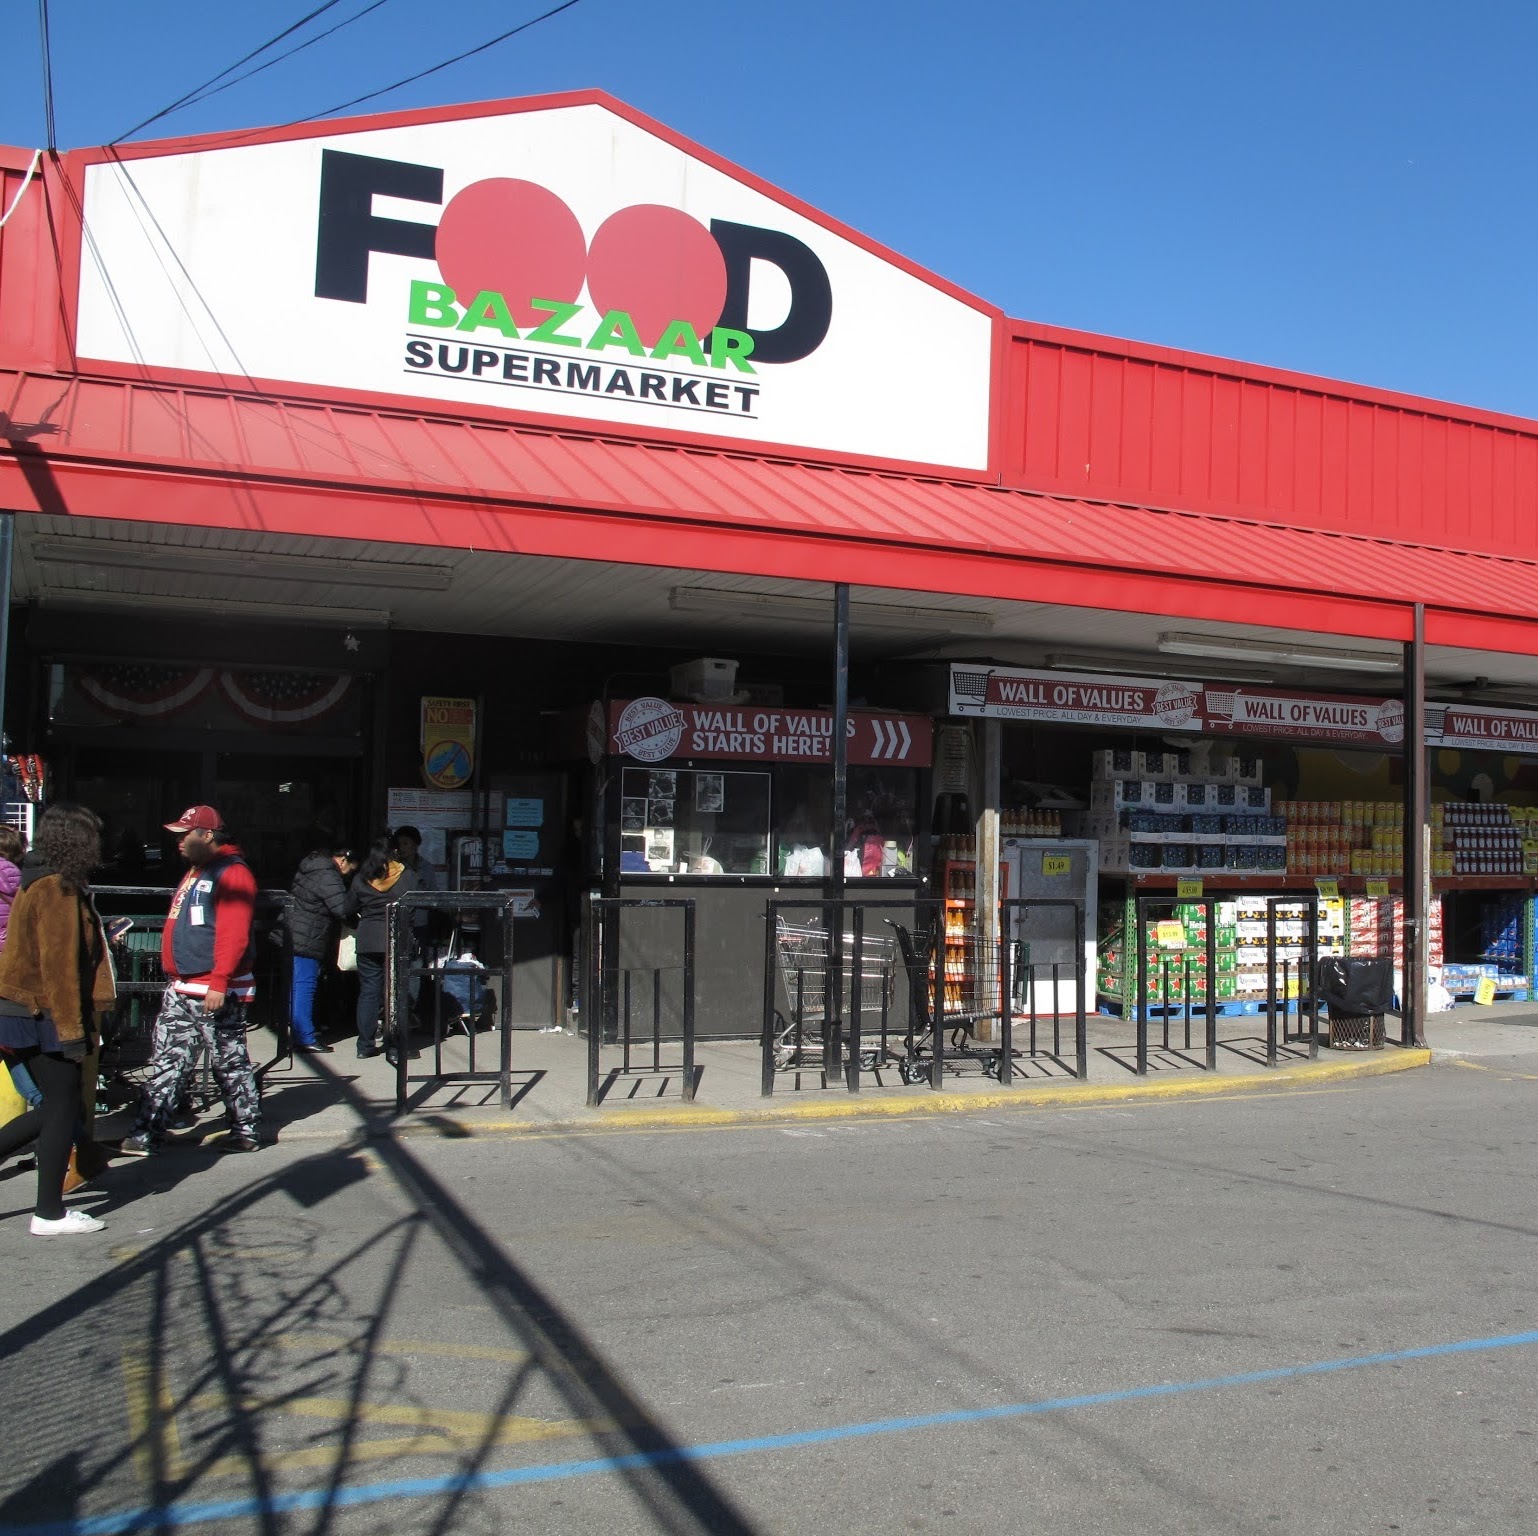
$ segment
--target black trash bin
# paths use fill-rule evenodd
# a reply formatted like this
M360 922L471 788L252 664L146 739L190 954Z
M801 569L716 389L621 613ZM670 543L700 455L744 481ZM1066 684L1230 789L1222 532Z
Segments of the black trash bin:
M1334 1048L1361 1049L1381 1049L1384 1043L1383 1016L1393 1005L1393 974L1391 958L1385 956L1324 956L1319 959L1316 971L1316 995L1329 1011L1329 1045Z

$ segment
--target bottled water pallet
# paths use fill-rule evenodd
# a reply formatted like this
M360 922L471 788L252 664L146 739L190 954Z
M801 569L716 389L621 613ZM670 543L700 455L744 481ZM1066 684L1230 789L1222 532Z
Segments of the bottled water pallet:
M1217 1002L1215 1010L1218 1017L1254 1017L1263 1015L1266 1011L1265 1001L1258 999L1230 999ZM1113 997L1102 996L1098 1011L1105 1015L1120 1017L1135 1018L1137 1010ZM1151 1004L1146 1010L1146 1019L1184 1018L1185 1003ZM1296 1013L1300 1011L1300 1000L1293 998L1283 1003L1278 1001L1278 1012ZM1206 1002L1193 1000L1190 1005L1192 1017L1205 1016Z

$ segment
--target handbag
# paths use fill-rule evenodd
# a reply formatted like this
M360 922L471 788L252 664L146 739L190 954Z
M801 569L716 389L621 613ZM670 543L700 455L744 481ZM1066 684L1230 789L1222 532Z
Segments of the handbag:
M347 932L342 935L338 944L336 967L339 971L356 971L357 965L356 932Z

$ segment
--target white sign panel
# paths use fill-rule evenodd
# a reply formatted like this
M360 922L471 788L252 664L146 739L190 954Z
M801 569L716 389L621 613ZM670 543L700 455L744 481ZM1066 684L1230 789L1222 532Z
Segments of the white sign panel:
M78 343L82 356L142 366L426 399L447 403L968 469L986 469L993 317L607 107L592 102L257 143L88 166Z

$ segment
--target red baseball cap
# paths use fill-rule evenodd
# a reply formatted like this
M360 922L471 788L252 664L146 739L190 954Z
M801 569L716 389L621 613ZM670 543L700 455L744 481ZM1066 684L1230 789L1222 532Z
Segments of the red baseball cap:
M167 830L180 834L184 834L192 830L202 830L215 831L223 830L224 824L220 813L213 807L206 805L194 805L185 810L175 821L164 824Z

